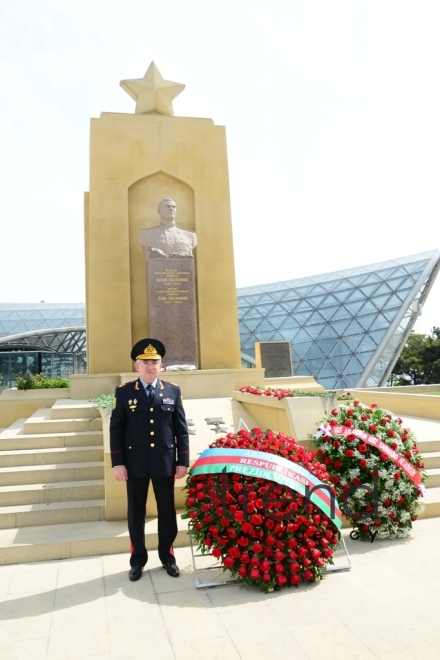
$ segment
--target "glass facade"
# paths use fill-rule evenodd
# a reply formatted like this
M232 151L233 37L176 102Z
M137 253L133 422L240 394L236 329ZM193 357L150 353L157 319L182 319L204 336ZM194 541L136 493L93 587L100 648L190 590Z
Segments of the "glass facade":
M238 289L238 300L241 346L242 353L255 358L254 344L258 341L290 340L295 375L311 375L327 389L385 385L387 379L419 314L424 301L440 268L440 249L370 265L299 279Z
M68 378L73 373L86 373L85 306L80 303L66 303L62 304L44 303L0 303L0 390L13 387L17 376L22 376L28 371L33 374L42 373L47 377L57 377Z

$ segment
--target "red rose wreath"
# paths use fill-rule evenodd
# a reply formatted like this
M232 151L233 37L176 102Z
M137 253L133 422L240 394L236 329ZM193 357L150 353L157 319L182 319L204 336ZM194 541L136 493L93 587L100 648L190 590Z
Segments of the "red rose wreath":
M186 516L189 520L190 533L202 552L211 554L242 583L257 585L266 592L286 586L297 585L302 581L311 582L321 579L327 564L332 562L332 556L339 541L338 527L316 504L297 493L292 498L292 490L273 481L237 474L194 474L190 473L187 480ZM280 433L253 428L250 432L242 430L215 441L209 448L251 450L281 457L301 467L292 466L292 470L304 469L325 483L329 484L329 475L325 464L317 461L313 451L307 450L292 438Z
M376 404L366 407L355 399L351 405L343 406L339 411L336 407L320 426L314 438L318 447L317 456L326 466L337 492L338 500L344 513L350 520L353 527L352 538L359 538L364 541L371 541L375 538L393 538L406 536L423 508L423 504L419 500L425 490L423 483L425 476L422 471L424 465L413 433L402 425L401 418L393 418L389 411L378 408Z

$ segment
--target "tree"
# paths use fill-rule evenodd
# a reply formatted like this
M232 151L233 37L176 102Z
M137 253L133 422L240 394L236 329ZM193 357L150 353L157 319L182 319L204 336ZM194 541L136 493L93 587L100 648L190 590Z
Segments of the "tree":
M392 385L414 385L423 384L440 383L440 327L434 327L431 331L429 335L411 332L405 345L398 359L392 372L390 380Z

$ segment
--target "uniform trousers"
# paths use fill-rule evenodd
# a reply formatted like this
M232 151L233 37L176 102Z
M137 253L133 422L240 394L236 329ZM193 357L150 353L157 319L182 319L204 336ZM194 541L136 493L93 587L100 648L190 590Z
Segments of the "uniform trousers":
M128 478L127 482L128 516L128 527L131 544L130 566L145 566L148 559L148 554L145 544L145 527L146 503L150 478ZM177 524L174 500L174 489L175 477L151 478L157 506L158 514L158 550L159 558L162 564L175 563L172 545L177 535Z

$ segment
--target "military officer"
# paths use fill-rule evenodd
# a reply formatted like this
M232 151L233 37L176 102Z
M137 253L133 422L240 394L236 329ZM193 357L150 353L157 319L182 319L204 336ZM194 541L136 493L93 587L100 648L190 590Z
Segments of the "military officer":
M189 464L189 436L179 387L158 378L166 347L158 339L146 338L136 343L130 354L140 378L116 388L114 404L110 422L110 443L112 463L116 480L127 482L128 514L128 524L131 546L129 579L134 582L141 577L143 568L147 562L148 555L145 545L145 526L146 502L150 479L152 483L158 510L158 549L159 557L168 574L173 577L179 577L179 570L175 562L172 545L177 535L177 524L174 500L174 481L186 475Z

